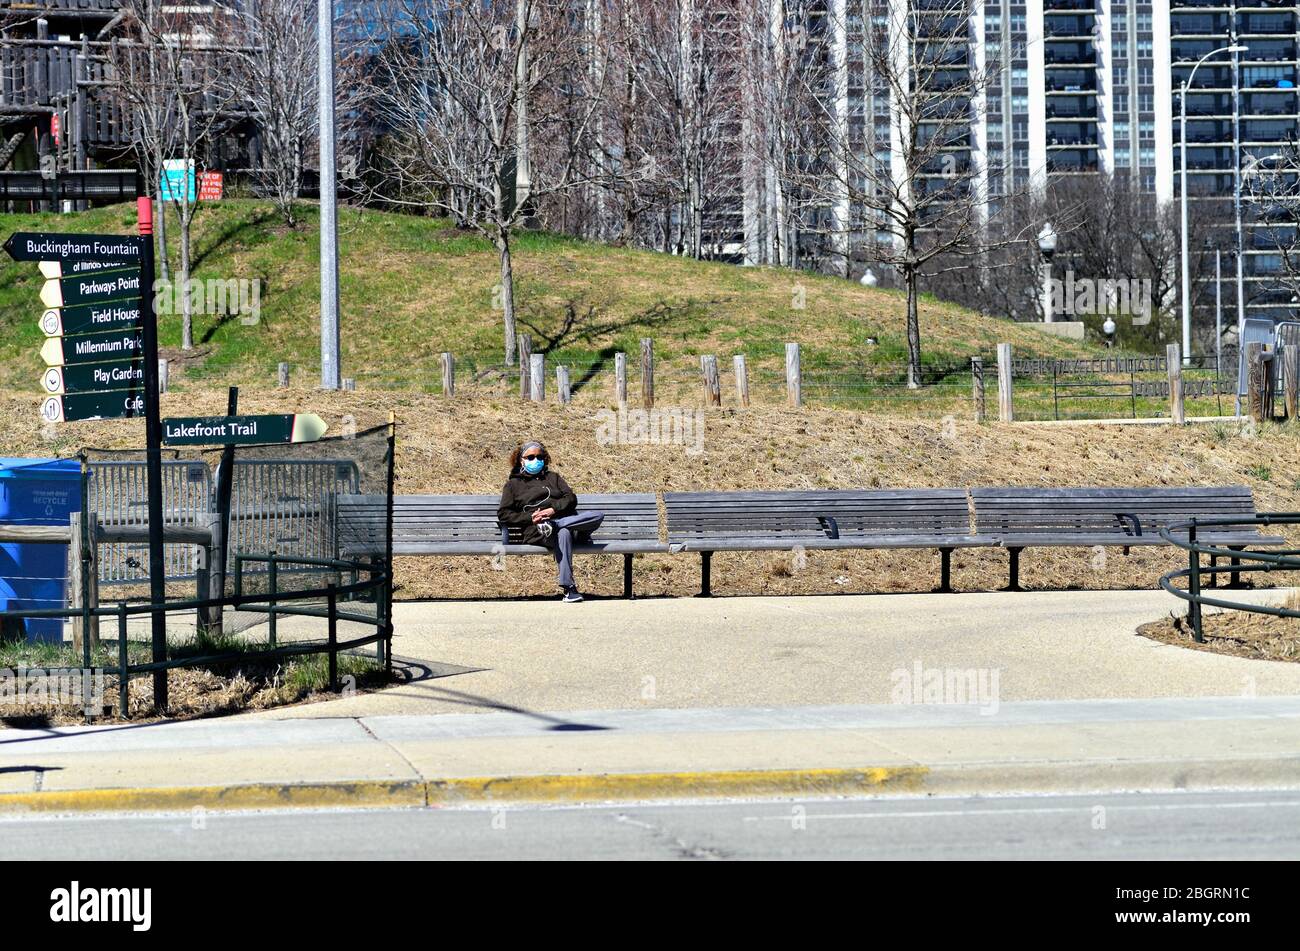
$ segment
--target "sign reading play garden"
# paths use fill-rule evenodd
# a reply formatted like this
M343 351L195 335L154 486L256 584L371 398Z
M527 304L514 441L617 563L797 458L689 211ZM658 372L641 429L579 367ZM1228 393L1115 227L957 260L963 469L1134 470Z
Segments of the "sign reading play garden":
M176 418L163 419L163 444L176 446L188 445L291 443L309 442L319 439L327 429L325 422L317 414L292 414L288 415L266 415Z

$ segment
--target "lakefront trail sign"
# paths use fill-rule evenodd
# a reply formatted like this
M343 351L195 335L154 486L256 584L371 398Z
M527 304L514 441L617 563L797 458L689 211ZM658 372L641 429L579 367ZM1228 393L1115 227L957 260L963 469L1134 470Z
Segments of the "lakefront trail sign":
M310 442L319 439L327 429L325 422L317 414L274 414L213 417L171 418L163 420L163 444L174 446L221 444L225 445Z

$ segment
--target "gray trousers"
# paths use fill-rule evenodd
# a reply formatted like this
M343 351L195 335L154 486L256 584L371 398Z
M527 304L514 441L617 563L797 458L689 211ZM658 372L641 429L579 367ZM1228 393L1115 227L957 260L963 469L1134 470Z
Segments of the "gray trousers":
M552 520L555 544L553 554L558 567L558 584L563 588L573 587L572 559L574 535L589 535L597 529L605 517L600 511L588 511Z

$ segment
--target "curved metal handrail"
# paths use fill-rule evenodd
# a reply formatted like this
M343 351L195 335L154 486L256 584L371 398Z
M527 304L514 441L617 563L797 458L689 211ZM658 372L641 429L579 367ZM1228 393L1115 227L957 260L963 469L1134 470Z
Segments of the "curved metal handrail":
M1202 607L1206 606L1300 619L1300 610L1206 596L1202 591L1201 578L1208 574L1213 581L1222 573L1236 578L1245 573L1300 570L1300 550L1251 551L1235 544L1208 542L1197 537L1204 530L1277 525L1300 525L1300 512L1258 514L1233 518L1195 518L1161 527L1159 533L1164 541L1188 553L1188 567L1168 572L1160 577L1160 586L1167 592L1189 603L1188 615L1192 625L1194 642L1203 643ZM1201 555L1210 556L1211 564L1205 567L1201 564ZM1187 588L1176 587L1173 581L1187 580ZM1228 565L1219 566L1218 559L1228 559Z

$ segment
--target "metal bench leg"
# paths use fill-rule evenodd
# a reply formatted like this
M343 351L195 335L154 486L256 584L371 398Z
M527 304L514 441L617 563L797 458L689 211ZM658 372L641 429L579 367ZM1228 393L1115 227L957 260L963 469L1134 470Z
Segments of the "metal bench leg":
M623 596L627 599L634 599L633 584L633 555L630 553L624 553L623 576Z
M941 578L940 585L937 591L941 593L947 593L952 591L951 584L951 557L953 549L949 548L940 548L941 560Z
M1217 567L1217 556L1211 554L1209 564L1211 571L1207 574L1206 587L1214 588L1218 586L1217 581L1217 572L1212 570Z
M1231 573L1231 579L1227 587L1231 589L1238 589L1245 588L1246 584L1242 577L1241 573L1235 571ZM1240 567L1241 562L1239 558L1233 557L1230 561L1230 565L1234 568ZM1229 546L1233 552L1243 551L1246 546Z
M711 557L714 552L708 551L701 551L701 584L700 597L711 597Z
M1019 582L1019 559L1021 548L1018 547L1008 548L1009 554L1009 584L1006 590L1011 591L1022 591Z

